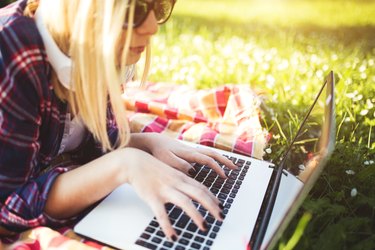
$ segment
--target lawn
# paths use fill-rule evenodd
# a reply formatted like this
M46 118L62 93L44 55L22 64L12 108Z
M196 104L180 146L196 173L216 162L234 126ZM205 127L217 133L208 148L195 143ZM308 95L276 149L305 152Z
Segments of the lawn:
M264 155L266 159L273 160L289 142L303 116L316 94L326 74L331 70L335 71L338 81L336 88L336 119L337 123L336 148L322 175L284 234L277 248L284 249L295 247L295 249L375 249L375 243L375 87L375 1L335 0L337 1L301 0L297 1L275 0L254 1L248 0L178 0L172 19L161 29L159 35L153 40L153 59L150 80L175 82L192 85L202 89L227 83L245 83L265 93L265 105L262 111L262 123L273 135L269 146L272 153Z

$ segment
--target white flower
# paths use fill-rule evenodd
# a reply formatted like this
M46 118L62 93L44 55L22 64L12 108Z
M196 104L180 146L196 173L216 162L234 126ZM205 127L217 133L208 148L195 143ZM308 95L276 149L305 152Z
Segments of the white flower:
M275 134L277 135L273 135L274 140L275 139L279 139L280 138L280 134Z
M364 162L364 166L365 164L366 166L374 164L374 160L367 160Z
M354 187L351 191L351 197L355 197L358 193L357 189L355 188Z
M265 152L268 154L271 154L272 153L272 149L271 148L267 148L266 150L265 148Z
M346 172L345 170L346 174L350 175L354 175L356 173L352 170L346 170Z

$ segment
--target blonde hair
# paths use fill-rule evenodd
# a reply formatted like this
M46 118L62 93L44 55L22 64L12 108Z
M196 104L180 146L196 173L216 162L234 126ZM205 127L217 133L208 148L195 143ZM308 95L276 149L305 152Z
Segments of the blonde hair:
M43 0L43 7L49 10L43 13L43 21L62 52L71 57L73 63L72 76L75 91L66 90L58 81L54 71L52 77L52 82L55 92L60 99L68 101L74 114L79 114L87 128L102 145L104 151L126 146L131 136L124 103L121 97L121 86L126 64L126 60L130 45L132 28L126 29L126 40L122 50L120 63L118 60L118 49L122 47L120 41L124 31L123 24L127 13L129 26L132 27L135 4L135 0L48 0ZM111 145L107 131L107 115L108 104L112 108L118 130L118 135L116 145ZM35 13L40 0L29 0L24 13L31 16ZM148 45L142 81L145 82L150 63L150 49ZM130 3L130 13L125 12Z

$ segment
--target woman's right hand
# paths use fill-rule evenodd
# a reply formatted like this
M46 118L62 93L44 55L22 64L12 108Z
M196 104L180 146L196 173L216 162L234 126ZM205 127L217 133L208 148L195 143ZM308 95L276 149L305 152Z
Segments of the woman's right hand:
M172 203L178 206L186 212L193 220L199 228L203 231L207 230L207 225L202 216L197 210L192 201L193 199L203 205L216 219L221 220L224 218L219 200L202 184L189 177L183 173L167 165L144 151L133 148L126 148L116 151L123 151L120 157L125 160L122 162L125 175L122 176L124 181L132 185L139 196L150 206L156 217L162 229L168 238L172 240L176 239L177 235L170 222L165 207L165 203Z

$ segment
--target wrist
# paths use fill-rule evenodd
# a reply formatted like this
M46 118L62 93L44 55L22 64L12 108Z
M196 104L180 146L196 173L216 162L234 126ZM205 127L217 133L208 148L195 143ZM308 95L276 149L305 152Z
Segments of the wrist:
M126 183L131 183L134 170L139 166L147 153L139 149L132 147L127 147L114 151L113 153L115 154L114 158L114 162L117 174L116 176L116 180L119 185Z
M158 133L150 132L148 133L133 133L131 134L131 138L129 142L128 147L133 147L150 153L155 145L156 138L160 136L160 134Z

